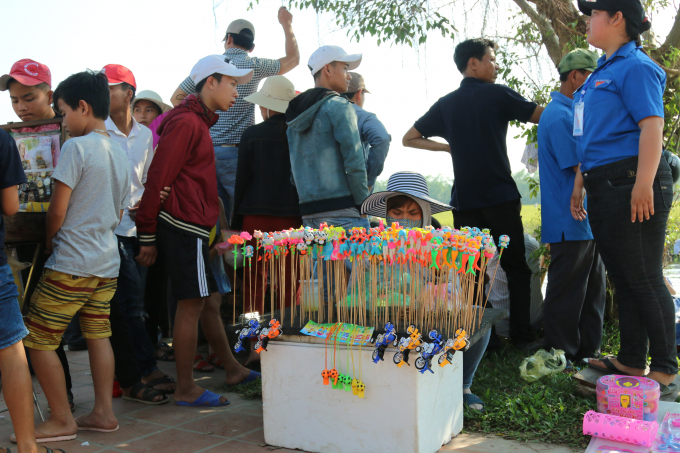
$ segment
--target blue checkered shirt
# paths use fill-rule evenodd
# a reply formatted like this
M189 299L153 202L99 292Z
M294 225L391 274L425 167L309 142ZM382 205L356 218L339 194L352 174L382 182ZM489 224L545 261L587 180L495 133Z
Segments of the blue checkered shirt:
M271 59L262 59L249 56L247 51L235 48L229 48L224 54L238 69L254 69L253 77L249 83L237 87L239 97L237 99L234 106L227 111L217 111L219 118L216 124L211 128L210 132L214 146L229 144L238 144L245 129L254 124L254 104L245 101L244 98L252 94L257 90L260 80L278 74L281 68L279 60ZM180 85L181 89L188 94L195 94L195 84L189 76Z

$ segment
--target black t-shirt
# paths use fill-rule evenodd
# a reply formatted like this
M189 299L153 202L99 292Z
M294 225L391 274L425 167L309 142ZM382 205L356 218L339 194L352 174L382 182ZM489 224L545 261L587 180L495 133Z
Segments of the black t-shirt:
M15 140L5 131L0 128L0 190L13 186L25 183L27 180L21 164L20 157ZM4 220L0 215L0 265L5 265L7 262L7 257L4 251L4 241L5 237Z
M521 198L511 174L511 168L507 154L506 139L508 123L513 120L528 122L537 106L506 86L486 83L476 78L468 77L461 82L460 88L439 99L414 125L415 129L425 137L442 137L450 145L454 171L455 181L450 204L458 210L464 210L485 208Z

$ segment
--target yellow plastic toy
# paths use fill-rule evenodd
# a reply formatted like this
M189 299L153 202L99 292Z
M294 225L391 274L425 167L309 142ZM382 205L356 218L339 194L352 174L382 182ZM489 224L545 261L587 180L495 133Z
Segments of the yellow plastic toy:
M408 359L410 351L413 350L418 353L422 350L421 343L422 345L421 335L415 325L410 325L407 330L409 337L402 337L399 343L399 351L394 356L393 361L400 369L404 363L410 366Z

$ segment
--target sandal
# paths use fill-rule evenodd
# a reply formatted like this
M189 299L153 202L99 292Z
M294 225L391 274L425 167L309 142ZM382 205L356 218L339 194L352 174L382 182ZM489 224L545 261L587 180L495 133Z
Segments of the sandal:
M122 396L122 390L118 381L114 379L114 383L112 393L112 397L114 398L118 398Z
M207 361L216 368L222 369L223 371L224 367L221 361L215 352L207 357Z
M173 352L166 352L159 348L157 348L155 352L155 359L158 361L171 362L175 362L174 350Z
M673 382L668 385L663 384L659 382L660 390L660 396L665 396L673 393L677 391L678 389L678 385L674 382Z
M175 380L168 375L164 375L163 377L157 378L150 381L145 384L147 387L164 394L172 394L176 391L173 389L170 391L164 391L153 388L158 385L169 384L175 384Z
M174 354L174 347L173 347L168 344L164 342L159 342L157 346L157 349L167 353Z
M463 400L466 407L470 408L471 405L476 404L480 404L483 406L485 406L482 400L477 396L471 393L464 393L463 396ZM485 412L485 408L484 407L478 412ZM475 409L470 409L473 410Z
M149 405L160 405L165 404L169 402L169 398L162 393L152 388L148 387L140 381L133 385L130 391L131 396L127 396L123 395L122 398L125 400L134 401ZM160 394L163 398L157 401L153 400ZM137 396L141 390L142 392L142 397L138 398Z
M51 449L45 446L38 445L40 446L37 447L41 447L45 448L45 453L66 453L64 450L60 449ZM0 453L12 453L12 450L8 447L3 447L5 448L0 448Z
M592 359L593 360L598 360L602 362L606 367L602 367L591 364L590 361L591 359L583 359L584 362L590 367L597 370L602 371L606 373L613 374L630 376L630 374L617 368L614 364L610 359L616 357L612 356L608 356L600 359Z
M193 369L194 371L203 372L213 372L215 368L213 368L215 367L203 359L204 358L200 355L196 355L194 359L196 363L197 360L199 362L198 363L194 365Z

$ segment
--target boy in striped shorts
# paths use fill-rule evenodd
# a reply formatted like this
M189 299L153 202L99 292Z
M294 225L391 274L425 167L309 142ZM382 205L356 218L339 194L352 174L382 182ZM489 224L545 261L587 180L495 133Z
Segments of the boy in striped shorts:
M119 429L112 408L112 394L114 371L114 359L110 343L109 303L115 292L120 262L114 230L118 226L124 208L130 203L130 173L127 155L108 135L104 122L109 112L110 97L107 77L102 73L96 74L88 71L72 75L61 83L54 92L54 103L62 115L71 138L63 144L59 163L54 172L55 186L47 216L46 249L51 255L47 261L44 274L31 302L27 323L29 334L23 341L29 351L34 369L51 409L50 418L35 428L38 443L62 441L76 438L78 430L109 432ZM95 393L95 404L91 413L74 419L68 403L63 371L55 351L69 322L76 313L80 314L81 329L87 341Z

